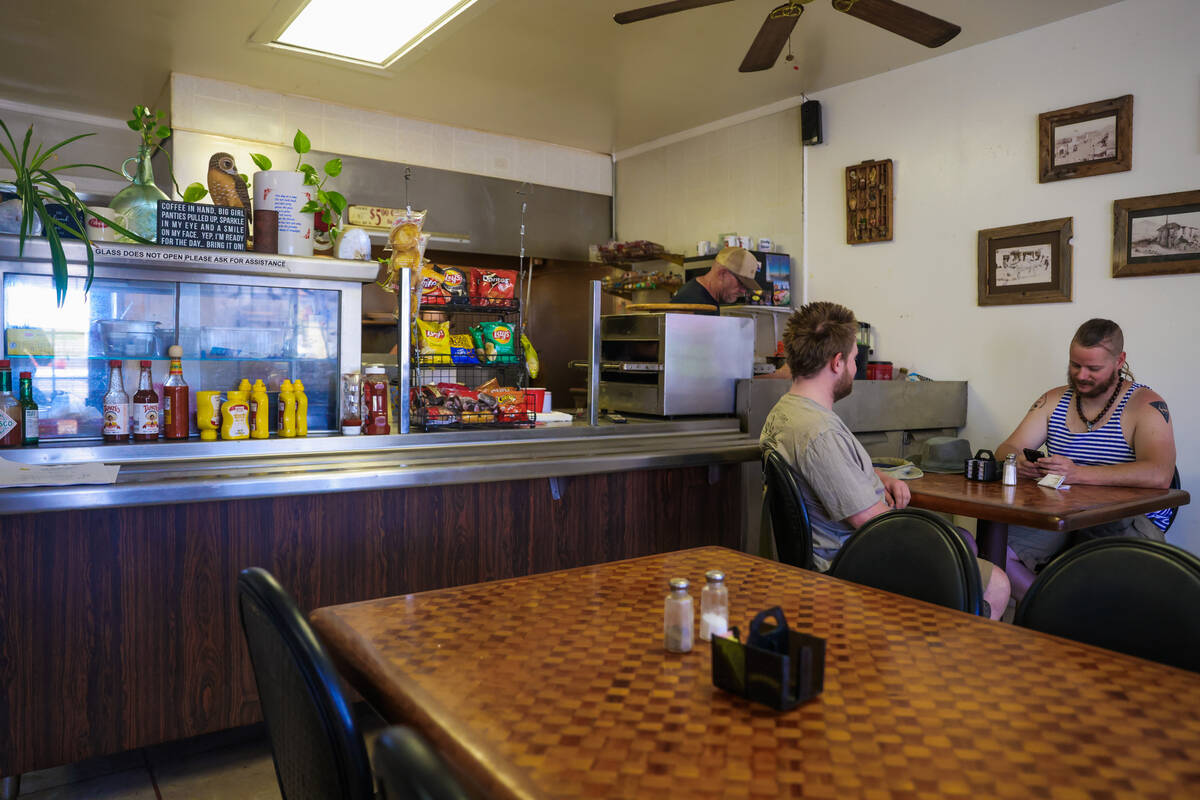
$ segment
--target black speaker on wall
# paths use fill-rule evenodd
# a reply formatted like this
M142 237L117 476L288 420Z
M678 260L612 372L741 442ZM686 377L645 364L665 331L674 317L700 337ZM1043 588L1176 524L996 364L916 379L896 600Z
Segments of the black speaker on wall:
M814 145L823 143L820 102L816 100L809 100L802 103L800 107L801 127L802 145Z

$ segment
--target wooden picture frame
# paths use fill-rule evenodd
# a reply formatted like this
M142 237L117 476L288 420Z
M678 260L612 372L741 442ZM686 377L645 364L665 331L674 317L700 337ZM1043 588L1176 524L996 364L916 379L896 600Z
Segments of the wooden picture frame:
M845 168L846 238L847 244L859 244L892 240L893 202L893 164L891 159L874 161L868 160Z
M1113 278L1200 272L1200 190L1189 191L1116 200L1114 204Z
M1010 226L981 230L978 235L978 305L984 306L1060 302L1070 302L1072 298L1072 218L1061 218Z
M1039 142L1039 179L1041 183L1132 170L1132 129L1133 95L1124 96L1040 114L1038 120Z

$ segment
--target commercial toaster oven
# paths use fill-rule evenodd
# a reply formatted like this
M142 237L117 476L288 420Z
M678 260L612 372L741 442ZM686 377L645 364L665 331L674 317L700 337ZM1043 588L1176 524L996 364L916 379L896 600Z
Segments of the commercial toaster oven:
M601 362L600 407L606 410L664 416L735 413L735 381L752 376L754 356L754 322L748 318L694 315L682 313L607 315L601 318Z

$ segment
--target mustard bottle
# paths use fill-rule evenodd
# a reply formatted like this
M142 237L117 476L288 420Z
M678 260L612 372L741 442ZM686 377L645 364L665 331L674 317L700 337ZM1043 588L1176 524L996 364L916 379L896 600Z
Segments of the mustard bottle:
M239 391L228 391L227 399L221 406L221 438L225 440L247 439L250 435L248 399L245 392Z
M252 392L252 388L249 380L243 377L236 391L245 392L248 398Z
M277 432L280 437L290 438L296 436L296 397L294 393L293 385L290 380L285 379L281 386L278 402L278 421Z
M269 435L269 424L270 414L269 401L263 381L259 379L254 382L250 395L250 437L257 439L267 439Z
M304 391L304 387L302 381L298 379L294 382L294 393L296 401L295 415L296 423L296 435L299 437L306 437L308 430L307 426L308 398Z

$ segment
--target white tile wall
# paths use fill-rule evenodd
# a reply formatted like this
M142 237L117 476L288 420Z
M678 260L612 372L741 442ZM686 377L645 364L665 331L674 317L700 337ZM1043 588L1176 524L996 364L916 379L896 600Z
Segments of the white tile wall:
M370 111L177 73L171 79L171 123L176 130L289 146L297 128L304 131L317 150L490 176L608 195L613 193L611 160L608 155Z

